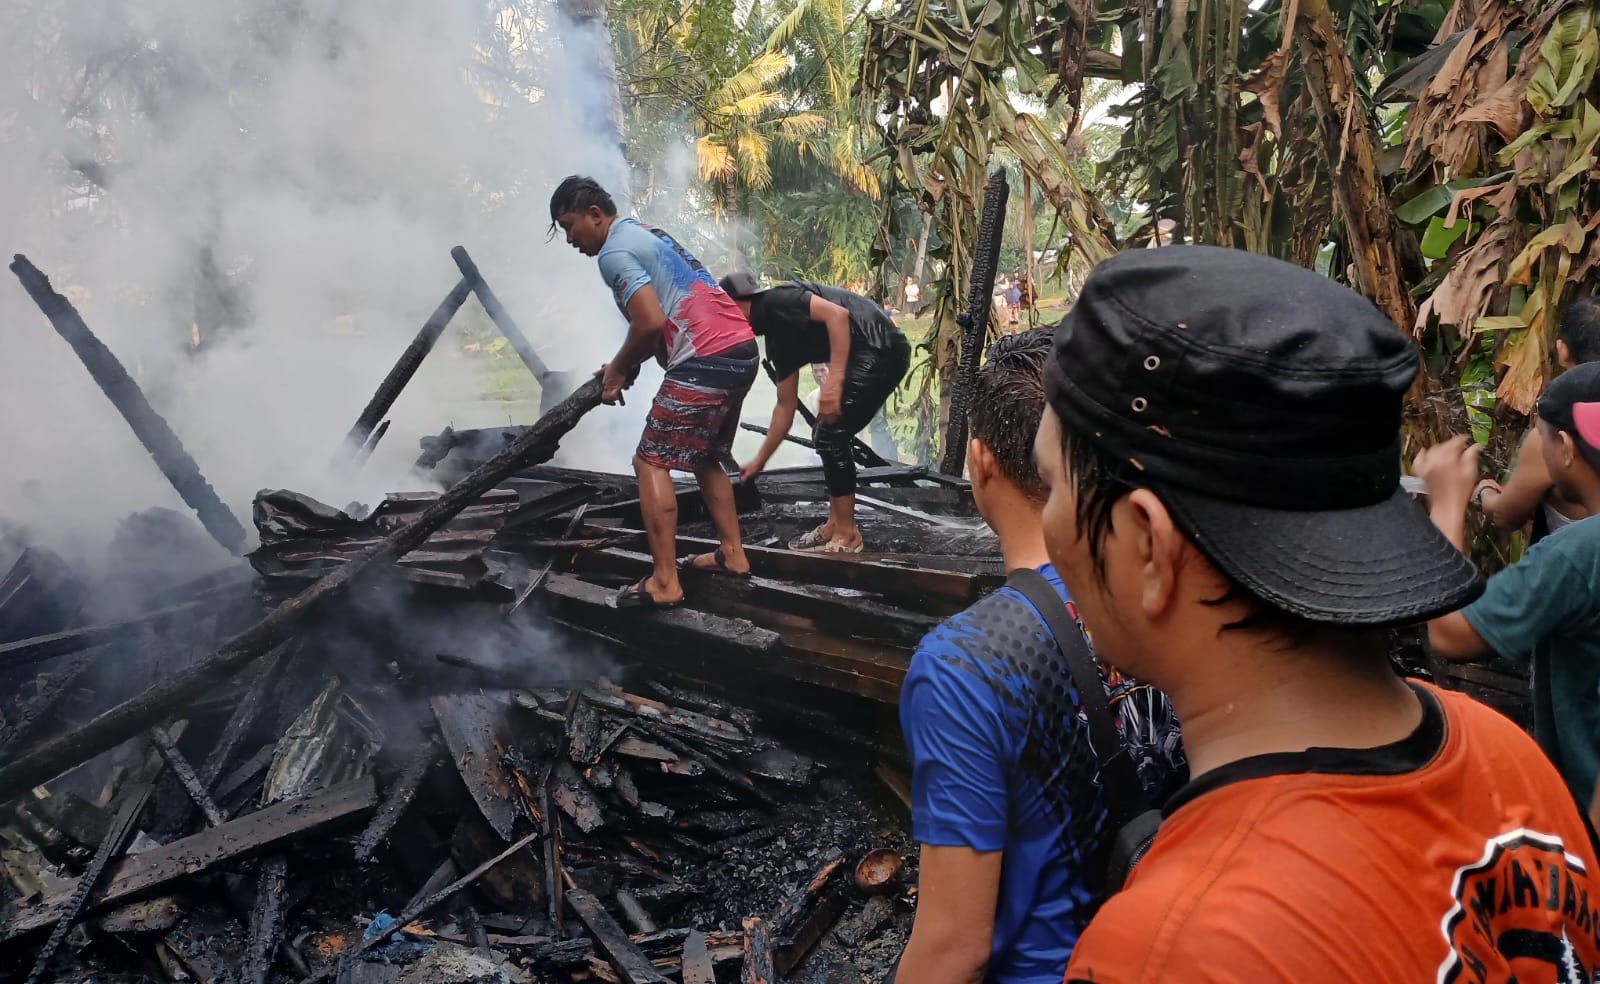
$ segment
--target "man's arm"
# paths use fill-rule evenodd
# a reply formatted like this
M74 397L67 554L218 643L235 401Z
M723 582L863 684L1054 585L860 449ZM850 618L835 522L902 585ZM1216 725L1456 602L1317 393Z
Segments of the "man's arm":
M622 346L617 353L600 371L602 378L602 401L609 404L620 400L620 392L631 384L637 368L659 345L667 320L665 312L652 285L646 283L636 289L627 304L628 330Z
M1477 479L1480 449L1463 435L1420 453L1414 462L1413 473L1425 480L1429 491L1429 513L1433 522L1456 549L1466 554L1465 518L1472 489ZM1494 655L1494 651L1460 612L1454 612L1429 622L1427 628L1430 648L1441 657L1454 661L1481 659Z
M823 324L828 334L830 349L829 373L819 395L818 418L821 422L830 422L840 415L842 391L849 359L851 339L849 313L847 309L815 294L809 294L809 315L812 320Z
M999 852L979 852L970 848L925 846L920 851L918 902L912 933L895 978L906 984L981 984L990 956L1003 853Z
M1504 530L1518 530L1529 521L1551 490L1553 483L1544 460L1540 433L1536 427L1529 430L1518 452L1510 474L1502 486L1489 485L1481 495L1482 513L1497 527Z
M798 405L798 370L776 383L777 397L767 434L756 456L741 468L741 480L748 483L763 471L772 456L791 430Z

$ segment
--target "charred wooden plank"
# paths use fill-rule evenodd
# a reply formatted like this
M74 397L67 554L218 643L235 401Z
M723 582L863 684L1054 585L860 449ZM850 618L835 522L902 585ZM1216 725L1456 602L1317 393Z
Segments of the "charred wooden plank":
M771 744L755 737L737 725L699 712L678 707L625 691L602 678L594 687L584 691L585 699L605 709L629 715L634 718L655 722L681 734L739 751L753 751Z
M699 931L692 931L684 940L681 960L681 984L716 984L715 973L705 934Z
M514 531L520 528L526 528L586 505L596 498L600 491L595 485L580 483L556 488L518 506L507 516L503 528L507 531Z
M740 979L742 984L782 984L775 965L773 943L768 923L760 917L750 917L743 920L742 924L745 931L744 960Z
M283 855L275 855L262 862L257 878L255 903L251 909L246 957L240 975L241 984L267 984L275 954L282 936L286 906L286 887L287 863Z
M861 591L879 595L920 612L943 617L962 609L1004 582L1004 577L899 565L880 559L852 559L844 555L823 555L761 547L745 546L755 576ZM680 551L699 553L715 550L717 541L679 535L677 541ZM624 531L634 536L640 550L645 542L642 530L596 527L596 535Z
M677 752L680 756L696 760L738 792L745 794L768 806L776 805L770 796L760 789L749 776L736 771L709 755L699 751L649 723L640 720L638 726L656 741Z
M428 772L440 756L441 744L436 736L429 735L419 746L408 761L371 822L358 840L355 849L355 860L363 862L369 860L415 797Z
M123 794L121 805L89 865L80 877L62 885L58 891L64 891L70 883L70 891L39 925L44 925L54 919L55 926L46 942L37 953L26 984L34 984L42 978L71 928L89 908L92 895L96 892L111 860L122 851L133 833L133 829L149 798L162 767L162 759L151 756L144 769ZM13 922L35 912L44 906L42 902L33 904L20 912ZM14 933L6 932L0 938L10 938Z
M30 545L23 550L0 581L0 643L59 631L68 625L77 614L87 594L87 586L55 552Z
M243 632L206 659L127 700L78 729L32 746L0 765L0 803L14 798L24 791L176 714L187 702L198 699L285 640L308 615L319 610L363 576L388 568L392 562L416 547L468 504L522 467L553 456L559 439L572 429L588 411L599 405L600 381L592 378L499 454L462 479L410 523L354 561L331 572Z
M658 928L653 919L635 895L625 890L619 890L613 895L625 918L637 933L652 933L657 932Z
M453 764L486 821L506 841L513 839L518 818L527 814L526 804L521 803L517 785L503 763L504 752L515 743L506 715L507 704L502 698L481 694L438 695L430 702L439 731L450 752Z
M149 732L152 741L190 799L201 811L209 825L214 827L224 823L226 819L189 762L165 727L156 727Z
M842 857L836 856L821 867L804 886L786 899L769 920L773 935L779 942L775 955L775 967L783 976L791 973L843 914L847 900L849 881L849 870Z
M682 645L750 655L767 653L776 648L780 640L776 634L744 621L721 618L683 608L633 611L620 615L612 605L614 591L569 575L551 574L545 587L560 612L569 620L585 624L626 641L658 646Z
M567 754L572 762L582 767L597 762L602 752L599 715L592 705L580 698L566 722Z
M208 482L164 418L153 409L139 387L109 348L96 338L68 299L53 289L48 278L23 255L16 254L10 267L59 335L70 345L101 389L123 417L180 497L191 507L208 533L230 553L241 555L246 538L245 529Z
M519 357L541 383L551 372L489 286L475 263L465 249L459 245L451 249L451 255L461 272L465 283L475 292L485 311Z
M204 606L200 603L190 602L117 622L66 630L0 644L0 666L10 667L33 664L116 640L145 627L161 628L186 615L199 615Z
M254 679L225 725L223 732L207 757L200 772L201 780L208 789L216 789L217 780L240 741L253 727L268 699L268 695L274 693L291 658L291 644L286 643L277 647L267 654Z
M658 973L650 960L605 910L593 894L579 889L571 889L566 894L567 901L595 939L600 948L627 984L667 984L667 978Z
M552 797L556 805L586 834L592 833L606 824L601 804L568 761L560 760L555 763L550 776Z
M369 444L368 439L379 422L388 412L431 351L471 291L471 284L463 277L443 299L383 379L346 436L344 443L345 455Z
M210 869L225 861L257 854L294 839L304 837L370 809L377 801L374 783L368 776L304 799L278 803L203 832L126 858L108 870L105 886L91 895L87 907L93 910ZM0 928L0 939L8 939L46 926L60 918L83 880L73 878L54 887L37 902L16 914Z
M35 692L0 729L0 756L4 755L13 743L31 736L40 722L65 694L69 693L87 670L102 657L120 650L115 644L93 648L84 652L54 670Z

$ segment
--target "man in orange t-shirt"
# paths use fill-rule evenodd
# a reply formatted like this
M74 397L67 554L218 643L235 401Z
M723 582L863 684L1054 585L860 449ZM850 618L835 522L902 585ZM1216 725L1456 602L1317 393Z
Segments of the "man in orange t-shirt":
M1424 621L1459 607L1481 592L1482 578L1399 489L1401 407L1419 361L1411 342L1362 297L1314 273L1268 258L1210 247L1176 246L1121 254L1097 267L1058 333L1035 455L1051 492L1044 511L1046 545L1105 661L1168 692L1182 727L1193 780L1163 805L1164 824L1125 888L1106 903L1081 937L1066 974L1068 982L1477 982L1544 984L1600 981L1600 874L1591 837L1554 768L1513 724L1467 697L1399 679L1389 667L1381 628Z

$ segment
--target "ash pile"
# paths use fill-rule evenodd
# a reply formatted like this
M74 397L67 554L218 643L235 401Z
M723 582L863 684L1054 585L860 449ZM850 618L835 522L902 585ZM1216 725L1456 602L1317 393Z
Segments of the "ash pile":
M852 560L780 549L826 509L819 468L773 472L738 490L753 577L687 572L687 603L673 610L616 611L613 590L648 571L633 479L552 465L561 439L600 401L594 379L553 396L530 427L424 439L416 483L446 491L395 492L373 506L335 507L289 490L258 495L252 515L259 545L247 557L196 571L185 538L242 558L248 536L120 364L68 302L21 256L13 267L195 516L157 509L128 518L115 578L78 571L36 543L0 525L0 981L879 981L902 950L915 898L903 757L894 719L913 645L939 619L974 601L1002 580L962 482L861 454L863 531L891 551ZM460 250L461 281L399 360L346 440L340 467L356 467L384 433L383 415L467 294L475 292L510 336L514 327ZM680 549L710 550L697 494L680 493ZM542 384L563 376L526 357Z

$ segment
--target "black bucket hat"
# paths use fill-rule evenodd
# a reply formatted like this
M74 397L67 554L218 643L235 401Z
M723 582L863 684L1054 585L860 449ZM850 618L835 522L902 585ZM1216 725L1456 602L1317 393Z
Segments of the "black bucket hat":
M1046 376L1047 395L1066 432L1089 440L1126 465L1130 479L1155 491L1203 553L1236 583L1271 605L1314 622L1373 627L1420 622L1459 608L1482 592L1482 576L1399 487L1402 402L1419 368L1412 342L1362 296L1316 273L1272 258L1216 247L1174 246L1119 254L1096 267L1060 328Z
M727 294L736 299L748 299L764 292L753 275L743 271L736 271L726 275L719 281L719 285Z

